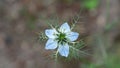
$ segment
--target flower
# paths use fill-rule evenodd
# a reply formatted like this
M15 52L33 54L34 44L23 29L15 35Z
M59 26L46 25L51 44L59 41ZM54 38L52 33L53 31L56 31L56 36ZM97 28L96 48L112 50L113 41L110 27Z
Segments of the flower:
M72 32L70 28L70 27L66 21L64 24L62 24L60 28L57 29L53 28L51 29L47 29L46 28L45 33L48 38L48 40L46 44L45 49L48 49L46 50L50 49L54 49L59 48L57 49L60 55L66 57L68 57L69 53L69 42L73 42L73 41L77 40L77 39L79 35L80 34L76 32Z

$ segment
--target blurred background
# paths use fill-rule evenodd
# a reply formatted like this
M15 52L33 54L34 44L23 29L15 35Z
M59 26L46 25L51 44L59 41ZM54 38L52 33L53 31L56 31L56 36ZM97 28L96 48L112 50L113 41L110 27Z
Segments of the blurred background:
M120 68L120 0L0 0L0 68ZM38 41L39 34L40 32L44 32L45 29L50 28L47 23L55 24L56 23L61 24L67 21L70 24L74 23L73 22L73 18L74 19L78 22L74 30L80 33L80 35L79 39L84 39L85 46L84 50L85 49L89 55L82 57L79 61L74 59L70 61L62 60L58 62L56 62L52 59L50 57L51 51L45 50L44 48L46 40L45 42ZM76 19L74 18L79 18L80 19Z

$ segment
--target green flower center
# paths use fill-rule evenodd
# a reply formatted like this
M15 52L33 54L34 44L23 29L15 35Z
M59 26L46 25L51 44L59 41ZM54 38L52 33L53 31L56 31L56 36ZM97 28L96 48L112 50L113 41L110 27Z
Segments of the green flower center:
M65 34L61 33L60 32L59 39L62 40L65 38Z
M67 41L66 34L64 33L59 33L61 34L57 34L57 37L58 43L63 44Z

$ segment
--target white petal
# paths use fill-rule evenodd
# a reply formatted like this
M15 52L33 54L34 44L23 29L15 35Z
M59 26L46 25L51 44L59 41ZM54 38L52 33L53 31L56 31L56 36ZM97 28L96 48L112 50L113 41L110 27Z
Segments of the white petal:
M48 39L48 40L46 44L45 49L53 49L57 48L57 42L52 39Z
M73 41L77 40L77 39L79 35L79 33L75 32L70 32L67 36L67 38L71 41Z
M70 32L70 27L66 21L65 23L61 25L60 30L62 32L66 32L64 33L69 32Z
M61 56L63 56L67 57L69 53L69 48L68 44L64 45L60 45L58 49L59 52Z
M53 35L57 33L58 32L54 29L47 29L46 28L45 33L48 38L55 38L55 35Z

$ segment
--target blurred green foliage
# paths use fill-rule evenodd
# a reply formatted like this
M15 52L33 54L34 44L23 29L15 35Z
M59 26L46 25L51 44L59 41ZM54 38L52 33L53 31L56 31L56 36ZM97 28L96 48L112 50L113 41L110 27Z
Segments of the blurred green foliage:
M25 21L26 22L26 26L31 30L34 30L35 28L35 22L37 18L36 18L35 14L30 13L30 12L27 7L23 7L25 8L21 9L20 14Z
M68 4L70 4L74 2L74 0L59 0L62 2Z
M111 30L117 26L119 22L117 21L112 21L111 23L107 23L105 27L105 30L106 32Z
M120 58L118 56L114 56L113 53L111 57L110 55L105 61L104 65L102 65L106 68L120 68Z
M94 63L82 64L82 66L80 67L85 68L120 68L120 58L119 58L115 56L111 56L113 57L109 57L105 60L104 61L102 64L98 65Z
M87 9L90 10L94 9L98 6L99 2L99 0L82 0L82 6Z
M35 23L34 23L36 20L34 16L30 16L28 20L27 21L27 27L32 30L35 29Z

